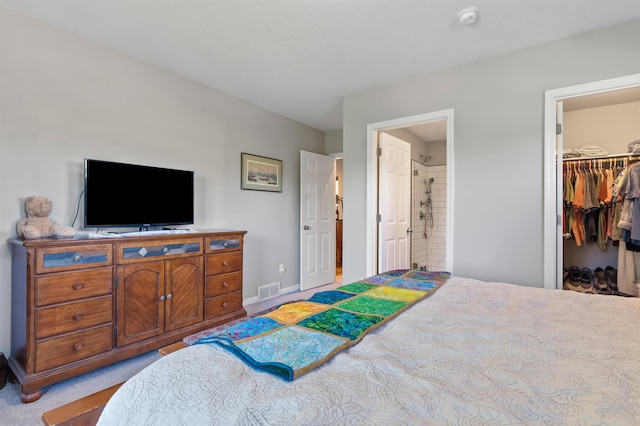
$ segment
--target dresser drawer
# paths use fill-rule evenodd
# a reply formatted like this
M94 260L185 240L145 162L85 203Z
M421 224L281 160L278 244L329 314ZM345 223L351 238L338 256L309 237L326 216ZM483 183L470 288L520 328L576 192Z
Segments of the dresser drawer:
M233 235L235 236L215 237L208 237L206 240L206 253L219 253L231 251L237 251L242 250L243 242L242 235Z
M106 325L89 330L75 333L56 338L49 339L36 342L35 363L35 368L36 372L40 372L64 365L112 350L114 338L112 325Z
M118 244L117 255L119 264L127 264L143 262L150 260L170 259L184 257L194 256L203 254L203 239L199 238L181 238L179 239L171 239L158 241L144 242L137 242Z
M60 273L35 277L35 302L36 306L42 306L51 304L64 302L111 294L113 286L113 268L103 268L94 270L77 272Z
M243 308L242 303L242 292L238 292L230 294L216 297L205 300L205 320L220 316L240 310Z
M76 331L103 324L110 323L113 321L113 296L109 295L102 297L84 301L44 308L37 309L35 318L36 324L35 339L41 339L54 336L60 334Z
M60 248L48 248L35 250L36 263L35 268L37 274L93 268L112 265L113 257L113 252L112 245L108 244L102 245L86 245L73 248L68 247Z
M205 282L205 298L208 298L222 295L243 290L242 289L242 272L234 272L232 273L219 275L206 277Z
M242 252L230 252L226 253L206 256L206 270L205 272L207 276L232 272L241 271L242 269Z

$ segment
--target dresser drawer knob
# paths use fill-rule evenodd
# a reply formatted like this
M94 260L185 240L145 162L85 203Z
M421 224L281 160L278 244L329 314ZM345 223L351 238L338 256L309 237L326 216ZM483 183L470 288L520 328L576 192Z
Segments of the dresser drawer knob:
M165 247L162 248L163 253L167 253L169 250L169 248L165 246Z
M223 264L225 266L229 266L230 265L229 261L224 261Z
M77 321L80 321L78 320L82 319L83 315L80 313L76 313L75 315L74 313L73 319Z
M80 262L82 260L82 256L79 254L75 254L72 258L74 262Z
M84 346L80 343L76 343L74 346L74 350L76 351L80 351L83 347Z
M166 299L171 299L172 298L172 294L170 293L166 295Z
M79 283L75 283L73 286L73 287L75 290L79 290L83 288L83 284Z
M225 303L222 303L222 307L224 308L228 308L229 304L227 302L223 302Z
M159 298L159 300L164 301L166 299L165 295L161 295Z
M223 247L227 248L229 245L228 241L224 241L223 246Z
M229 283L227 282L223 282L222 286L225 287L225 288L229 286Z

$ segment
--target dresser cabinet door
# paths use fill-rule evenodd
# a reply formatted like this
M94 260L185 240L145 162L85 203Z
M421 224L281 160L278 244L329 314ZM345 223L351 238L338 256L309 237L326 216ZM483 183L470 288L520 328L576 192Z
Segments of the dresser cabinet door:
M167 261L165 266L166 276L165 282L166 288L165 301L165 331L169 331L203 321L203 257L192 258L178 259Z
M164 314L164 303L160 303L166 298L164 291L165 287L164 278L164 262L158 261L129 265L118 268L118 286L117 290L118 322L117 341L118 347L159 335L163 332Z

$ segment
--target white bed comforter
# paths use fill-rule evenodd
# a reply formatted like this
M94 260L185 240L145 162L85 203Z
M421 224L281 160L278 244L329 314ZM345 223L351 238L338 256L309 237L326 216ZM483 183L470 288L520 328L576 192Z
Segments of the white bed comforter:
M352 425L485 425L541 424L617 425L640 424L640 299L539 289L453 277L443 287L379 329L367 335L359 344L337 355L326 364L291 382L252 369L228 352L217 346L195 345L168 355L146 368L124 384L106 405L98 425Z

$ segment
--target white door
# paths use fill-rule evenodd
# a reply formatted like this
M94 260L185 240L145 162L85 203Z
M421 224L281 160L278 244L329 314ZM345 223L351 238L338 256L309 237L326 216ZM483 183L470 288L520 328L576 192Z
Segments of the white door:
M301 274L300 281L300 290L306 290L333 282L335 278L336 266L336 233L335 214L336 206L334 158L301 150L300 159L300 243L301 250L300 267Z
M410 239L411 234L410 217L410 199L411 187L410 183L411 165L411 144L385 133L379 133L380 137L379 142L379 204L378 208L379 218L378 238L379 242L378 271L379 273L395 269L405 269L410 268Z

